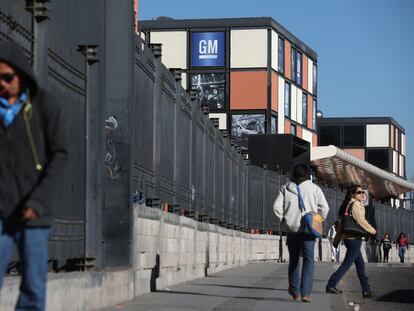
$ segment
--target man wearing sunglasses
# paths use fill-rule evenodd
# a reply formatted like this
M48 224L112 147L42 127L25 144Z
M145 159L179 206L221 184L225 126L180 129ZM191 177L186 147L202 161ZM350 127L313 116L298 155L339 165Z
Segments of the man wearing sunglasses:
M0 288L11 257L14 242L20 254L21 271L21 285L16 310L45 310L46 285L48 266L47 242L52 221L52 208L58 204L57 198L60 183L59 179L63 176L67 153L64 131L58 102L54 100L43 90L39 87L33 72L22 50L15 43L0 43Z

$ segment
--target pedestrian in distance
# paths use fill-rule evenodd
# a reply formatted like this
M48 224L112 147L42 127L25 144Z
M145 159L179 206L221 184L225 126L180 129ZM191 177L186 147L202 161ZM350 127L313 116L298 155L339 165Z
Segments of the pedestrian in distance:
M385 233L384 236L384 237L381 241L381 243L383 251L383 261L384 263L388 263L389 261L389 253L392 247L391 241L389 235L389 233Z
M405 254L408 249L409 245L408 240L403 232L401 232L396 241L396 247L398 251L398 254L400 258L400 262L403 263L404 263L405 259Z
M335 222L330 228L328 231L328 235L327 235L330 246L330 251L331 261L334 262L334 261L339 262L340 256L340 247L335 247L333 244L334 238L335 238L339 223L339 221L335 221Z
M303 218L306 213L311 212L319 213L325 219L329 211L329 206L321 189L309 180L309 171L307 166L301 164L294 167L292 181L282 186L276 199L273 206L274 212L280 221L288 227L287 244L289 252L289 269L288 267L289 283L288 292L295 301L312 302L311 294L313 283L315 238L306 233ZM302 270L301 277L299 277L299 259L301 252L303 256ZM306 210L302 211L299 201L299 190Z
M66 142L62 124L63 124L58 101L54 101L44 90L39 87L31 67L21 48L11 42L0 44L0 184L0 288L11 257L14 242L19 252L21 267L21 279L20 290L15 310L44 310L45 306L48 265L47 241L50 234L52 221L52 207L58 204L58 196L67 156Z
M334 240L334 246L338 246L342 239L347 250L341 266L332 274L326 286L326 293L339 294L343 292L336 288L337 285L352 265L355 264L359 280L361 285L363 298L372 298L373 296L371 289L368 282L368 278L365 273L365 264L361 252L361 248L363 237L362 235L352 234L343 232L344 229L341 222ZM345 215L350 215L357 225L368 233L373 235L376 234L376 230L368 222L365 218L365 208L363 204L365 193L360 185L352 185L348 190L344 200L341 205L338 213L341 218Z

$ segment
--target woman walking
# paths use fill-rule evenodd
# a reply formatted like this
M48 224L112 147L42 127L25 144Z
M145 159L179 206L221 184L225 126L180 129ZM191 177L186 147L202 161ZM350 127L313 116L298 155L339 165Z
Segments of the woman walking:
M381 241L382 246L383 250L383 261L384 263L388 263L389 259L389 254L391 247L392 249L391 241L389 235L389 233L385 233L384 236L384 237Z
M365 273L365 264L361 253L362 235L352 234L343 232L343 226L341 223L333 244L337 246L342 239L347 250L342 264L331 276L326 286L326 293L339 294L343 292L335 287L338 283L353 264L355 262L357 273L362 289L362 294L363 298L372 298L372 293L368 282L368 278ZM353 185L348 190L345 198L339 210L339 217L343 217L345 215L350 215L355 220L356 224L368 233L372 234L376 234L376 230L371 226L365 218L365 206L361 203L365 198L365 193L360 185Z
M403 232L401 232L397 239L396 244L396 245L400 259L400 263L404 263L405 253L407 249L408 251L408 241Z

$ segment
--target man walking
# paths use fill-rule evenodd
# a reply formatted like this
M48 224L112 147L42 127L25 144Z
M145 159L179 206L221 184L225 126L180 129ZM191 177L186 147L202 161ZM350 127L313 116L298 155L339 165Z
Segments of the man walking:
M66 144L58 102L52 100L49 95L39 88L33 72L21 49L14 43L0 43L0 288L9 263L14 242L19 250L21 266L21 285L16 310L44 310L45 306L48 254L46 249L52 221L52 208L56 205L60 181L62 177L67 154Z
M321 189L309 180L309 172L307 166L301 164L294 167L293 175L293 179L281 188L273 206L274 212L281 222L285 223L288 228L287 242L289 253L289 266L288 270L289 278L289 286L288 291L295 301L312 302L310 295L313 284L315 238L304 232L304 223L302 219L305 214L311 212L319 212L325 220L329 210L328 204ZM299 255L303 253L303 264L301 278L299 276ZM303 212L299 206L298 187L302 196L305 210Z

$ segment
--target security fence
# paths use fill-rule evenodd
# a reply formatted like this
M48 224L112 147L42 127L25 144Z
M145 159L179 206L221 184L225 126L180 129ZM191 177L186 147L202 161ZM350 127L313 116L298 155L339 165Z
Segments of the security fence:
M42 84L47 86L56 99L63 102L66 128L70 138L69 149L70 155L65 174L61 180L64 189L59 206L55 207L54 231L49 243L50 259L57 269L70 269L106 266L124 266L129 264L131 235L130 228L132 203L136 202L228 228L256 233L283 234L283 228L274 216L272 206L280 188L288 180L287 176L261 167L251 166L228 136L218 130L217 122L209 119L208 114L191 95L182 88L180 70L168 70L162 63L162 56L157 46L147 47L138 36L125 36L124 43L131 46L131 61L120 70L117 65L127 62L115 51L125 51L111 44L105 44L106 55L99 60L94 45L75 46L67 44L61 34L55 34L42 17L25 8L21 1L1 0L0 5L0 41L13 40L23 47L29 60L31 60ZM393 238L402 230L410 238L414 237L413 213L403 210L398 210L374 202L367 210L367 216L371 222L375 222L381 237L386 230ZM331 209L326 222L327 228L334 222L344 194L340 189L322 187ZM131 71L132 82L105 76L110 72L120 73L129 67ZM119 28L106 26L108 39L120 38ZM114 18L115 11L107 10L114 26L120 19ZM128 6L127 2L117 4L111 1L111 5ZM129 92L132 96L123 98Z

